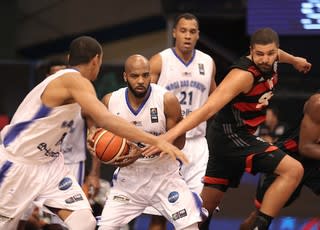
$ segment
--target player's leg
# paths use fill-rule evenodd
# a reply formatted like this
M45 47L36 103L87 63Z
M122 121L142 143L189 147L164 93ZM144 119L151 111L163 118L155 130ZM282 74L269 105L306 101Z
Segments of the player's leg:
M177 169L175 173L162 177L162 181L159 188L157 189L157 193L153 196L151 202L154 208L158 210L167 220L173 224L175 229L198 229L198 224L201 220L201 211L202 201L200 197L196 193L192 193L189 189L186 183L180 175L178 169Z
M286 203L299 184L302 178L303 174L303 168L301 164L296 160L288 155L277 149L273 151L268 151L263 154L261 154L254 156L254 170L261 171L267 173L274 173L278 175L273 182L268 188L265 193L257 216L254 222L253 227L258 227L258 229L267 229L271 222L274 217L278 214L281 209Z
M25 211L30 207L32 202L42 188L41 181L39 178L38 165L26 165L19 163L12 162L5 159L4 155L0 154L0 221L0 229L17 229L19 221Z
M36 204L43 203L43 210L46 212L50 212L58 216L63 222L68 229L73 230L94 230L96 227L96 220L92 213L90 205L83 192L81 188L73 177L73 183L69 182L71 187L67 189L68 191L62 192L58 190L54 191L53 189L50 194L46 193L41 195L36 202ZM70 177L67 178L70 179Z
M83 209L79 210L75 210L73 211L67 210L59 210L57 214L64 222L68 228L70 230L83 230L96 229L96 221L93 215L92 214L91 210L87 209Z
M69 174L69 170L66 169L63 161L63 157L60 157L42 169L41 175L49 175L42 178L43 189L34 202L39 207L44 209L42 211L56 214L62 219L69 229L85 230L88 229L95 229L96 225L96 220L92 213L92 209L88 200L77 180L73 175ZM76 220L81 216L81 222Z
M149 200L153 193L149 190L154 187L152 185L150 188L150 181L152 181L152 173L150 173L151 169L155 166L150 165L150 169L142 165L138 166L131 166L119 168L114 172L113 180L112 183L113 185L110 189L106 202L105 202L101 216L98 221L98 225L100 230L109 229L119 229L127 224L142 213L144 209L148 206Z
M187 139L184 147L182 151L186 154L191 164L186 165L182 165L181 169L181 173L187 183L190 190L199 194L201 193L203 188L203 184L202 180L205 175L206 170L208 161L209 154L209 150L207 141L205 137L199 137L195 138ZM209 212L208 216L205 221L201 225L201 230L205 230L209 229L210 222L213 214L219 212L219 207L217 207L213 212Z
M256 210L252 211L249 215L242 223L240 226L240 230L249 230L251 229L258 214L259 209L260 209L263 198L266 191L269 187L274 181L276 179L277 175L273 174L261 174L259 178L259 180L257 184L256 197L254 201L254 204L256 208ZM299 197L301 190L303 186L303 183L301 182L294 192L288 200L285 205L285 207L289 206L290 205ZM304 179L301 180L303 181Z
M151 217L150 224L148 229L151 230L165 230L166 228L167 221L165 217L157 215L151 215Z
M119 229L128 224L129 222L142 213L147 204L148 203L141 200L139 202L127 192L119 190L113 187L112 187L109 194L108 193L108 198L105 203L102 213L98 221L99 230Z

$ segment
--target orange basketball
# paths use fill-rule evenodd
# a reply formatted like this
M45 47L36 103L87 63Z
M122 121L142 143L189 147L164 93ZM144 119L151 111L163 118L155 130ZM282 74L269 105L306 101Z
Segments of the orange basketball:
M94 145L93 147L95 151L96 155L103 163L108 164L113 163L119 156L123 156L129 153L129 146L125 138L116 135L111 132L104 129L98 129L94 135L93 137Z

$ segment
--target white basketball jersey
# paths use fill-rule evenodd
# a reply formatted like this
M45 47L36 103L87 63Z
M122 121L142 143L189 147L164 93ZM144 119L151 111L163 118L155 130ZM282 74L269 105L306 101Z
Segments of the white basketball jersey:
M76 72L75 70L69 69L59 71L55 74L51 75L33 89L25 98L18 108L13 117L10 124L4 127L1 132L2 148L5 148L5 152L9 159L36 164L44 163L52 161L58 157L60 153L62 141L71 128L74 122L74 118L80 111L80 106L76 103L50 108L44 105L41 100L41 96L47 85L53 80L68 72Z
M183 117L187 116L192 111L202 106L206 101L209 95L212 77L213 61L210 56L198 50L194 50L193 56L189 62L186 65L175 52L174 48L170 48L160 52L162 60L162 66L161 73L158 80L158 84L173 92L179 100L181 107ZM187 132L186 137L189 138L200 136L205 136L206 130L206 122L204 122L195 128Z
M137 127L147 132L157 136L162 134L166 132L166 120L164 112L164 95L167 91L160 86L154 84L150 84L149 92L145 100L137 110L134 110L131 106L128 99L128 88L126 87L113 92L111 97L109 101L108 108L110 112L123 118ZM150 158L141 158L136 161L144 161L151 160Z
M85 121L81 115L81 113L79 113L74 120L74 122L71 128L65 138L62 145L62 153L64 154L65 164L70 164L77 163L83 161L85 161L86 157L86 130Z

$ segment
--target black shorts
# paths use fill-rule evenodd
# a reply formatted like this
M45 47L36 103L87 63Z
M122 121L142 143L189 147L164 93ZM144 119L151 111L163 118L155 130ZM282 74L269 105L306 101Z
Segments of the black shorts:
M306 168L305 166L304 171L304 175L299 185L293 193L285 205L286 206L288 206L298 198L301 192L303 186L305 186L312 190L315 195L320 196L320 168ZM263 197L266 191L277 177L277 175L271 174L264 174L260 175L256 193L256 204L258 207L260 203L261 204Z
M207 136L209 149L209 159L205 176L204 181L205 186L209 186L217 188L222 191L226 191L230 187L238 187L242 176L245 171L254 174L259 172L268 173L273 173L280 162L286 154L277 147L266 142L250 133L246 128L232 128L231 126L225 125L218 126L212 123L208 130Z

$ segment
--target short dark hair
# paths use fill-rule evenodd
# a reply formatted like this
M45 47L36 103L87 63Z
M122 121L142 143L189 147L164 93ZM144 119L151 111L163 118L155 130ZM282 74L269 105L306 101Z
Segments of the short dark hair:
M280 44L279 42L279 38L277 32L276 33L273 29L266 27L268 28L263 28L259 29L252 34L250 41L250 46L252 47L257 44L264 45L275 43L278 48Z
M52 67L55 66L63 66L63 65L67 66L67 61L66 57L51 57L53 58L49 58L45 63L45 65L46 73L49 74Z
M72 41L69 48L69 65L72 66L76 66L76 65L89 63L96 55L101 55L102 53L102 48L99 42L95 39L89 36L80 36Z
M176 28L177 25L182 18L188 20L195 20L197 23L199 29L199 22L198 18L194 15L190 13L184 13L179 15L178 15L175 20L174 23L173 28Z

